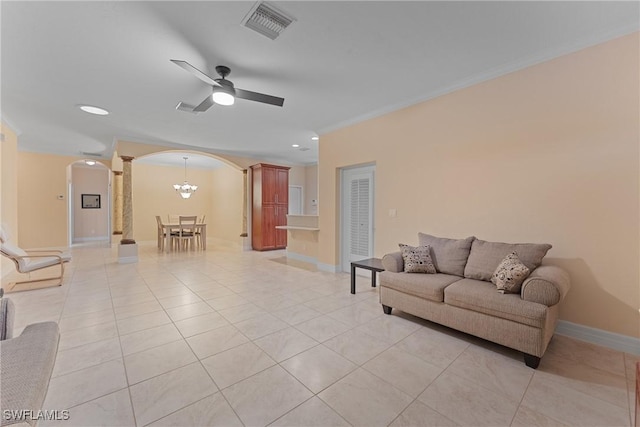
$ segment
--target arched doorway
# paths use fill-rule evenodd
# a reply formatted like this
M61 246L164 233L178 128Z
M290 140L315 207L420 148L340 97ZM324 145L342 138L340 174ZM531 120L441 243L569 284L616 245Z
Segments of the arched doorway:
M84 244L90 242L99 242L110 243L111 239L111 170L100 162L89 160L79 160L67 166L69 235L68 240L70 245Z

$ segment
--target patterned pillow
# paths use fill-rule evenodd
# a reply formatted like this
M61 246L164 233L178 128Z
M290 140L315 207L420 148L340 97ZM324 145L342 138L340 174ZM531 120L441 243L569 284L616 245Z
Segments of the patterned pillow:
M422 246L414 247L403 244L399 244L404 263L404 272L411 273L422 273L435 274L436 270L430 254L431 248L430 246Z
M503 259L496 269L491 279L492 283L496 284L497 288L500 293L519 293L522 284L531 271L519 259L516 252L512 252Z

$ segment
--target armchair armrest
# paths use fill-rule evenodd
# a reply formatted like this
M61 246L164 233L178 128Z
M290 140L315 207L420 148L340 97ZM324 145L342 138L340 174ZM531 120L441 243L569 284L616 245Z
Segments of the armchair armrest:
M382 261L383 266L386 271L393 272L404 272L404 263L403 258L401 252L397 251L399 252L390 253L383 256Z
M62 261L63 257L61 255L53 254L40 254L36 255L32 253L34 252L30 252L25 256L15 256L16 259L20 259L41 258L56 258L61 261Z
M546 265L548 266L541 266L533 270L529 276L522 285L521 294L522 299L550 306L557 304L563 300L570 288L570 278L567 272L556 266Z

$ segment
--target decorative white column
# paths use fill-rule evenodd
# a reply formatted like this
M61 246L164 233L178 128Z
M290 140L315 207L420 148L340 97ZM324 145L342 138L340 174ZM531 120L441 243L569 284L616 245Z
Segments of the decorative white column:
M135 157L125 156L120 156L123 162L123 189L122 238L120 243L118 252L119 258L119 263L134 263L138 261L138 247L133 237L133 214L132 191L132 161Z

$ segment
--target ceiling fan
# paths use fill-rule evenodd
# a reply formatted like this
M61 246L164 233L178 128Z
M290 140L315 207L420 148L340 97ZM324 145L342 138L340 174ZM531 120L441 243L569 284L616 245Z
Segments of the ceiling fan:
M232 72L229 67L220 65L215 68L221 78L214 79L205 74L187 62L182 60L177 60L171 59L170 61L184 69L212 87L213 93L208 96L198 105L194 107L181 101L175 108L179 110L195 113L203 112L210 108L213 104L226 105L233 105L236 98L245 99L282 107L285 99L278 97L236 88L233 83L225 78Z

